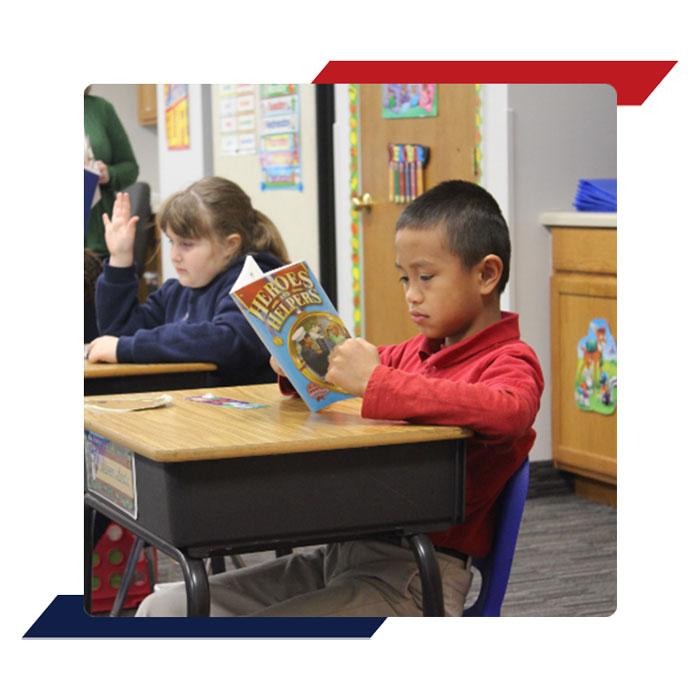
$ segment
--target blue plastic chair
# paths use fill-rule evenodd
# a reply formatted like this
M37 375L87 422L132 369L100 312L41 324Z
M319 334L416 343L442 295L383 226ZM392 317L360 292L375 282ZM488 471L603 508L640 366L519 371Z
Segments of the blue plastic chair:
M509 480L499 498L496 528L490 553L484 558L472 557L472 566L477 568L481 575L481 587L476 601L464 611L463 616L499 617L511 569L528 488L530 465L527 457L522 464Z

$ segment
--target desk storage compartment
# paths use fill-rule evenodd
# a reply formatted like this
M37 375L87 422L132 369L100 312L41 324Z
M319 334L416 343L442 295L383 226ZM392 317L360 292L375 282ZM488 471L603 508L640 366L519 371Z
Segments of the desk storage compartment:
M358 537L368 533L399 531L401 523L410 523L412 531L442 530L464 518L464 449L462 440L429 443L304 453L182 463L157 463L137 455L136 474L139 504L148 502L149 507L140 509L138 523L181 549L220 545L249 551L281 543L280 533L287 533L288 541L298 544L317 542L321 532L325 540ZM226 491L232 495L228 498L221 498Z

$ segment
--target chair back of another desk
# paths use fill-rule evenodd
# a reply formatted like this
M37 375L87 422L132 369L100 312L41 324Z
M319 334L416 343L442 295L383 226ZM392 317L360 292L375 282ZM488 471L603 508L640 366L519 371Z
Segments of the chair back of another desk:
M490 553L484 558L472 557L472 566L479 570L481 577L481 586L477 600L463 612L463 616L482 616L487 617L500 616L501 607L507 587L526 498L529 480L529 458L527 458L509 480L499 498L496 528Z
M145 265L149 242L152 234L153 214L151 207L151 192L150 185L145 182L136 182L125 190L129 194L132 216L139 216L139 221L137 221L134 245L134 259L139 277L143 273Z

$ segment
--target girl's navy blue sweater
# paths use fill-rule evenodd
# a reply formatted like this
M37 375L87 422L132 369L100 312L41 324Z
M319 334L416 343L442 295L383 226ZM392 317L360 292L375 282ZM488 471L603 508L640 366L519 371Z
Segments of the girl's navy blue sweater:
M175 279L169 279L140 306L138 299L138 281L134 266L127 268L111 267L107 262L97 282L95 298L98 326L101 335L118 336L117 361L127 363L184 362L211 362L217 364L219 370L213 377L213 384L236 385L275 382L277 377L269 365L269 354L253 329L228 294L241 271L246 256L240 256L206 286L201 288L184 287ZM267 253L256 253L252 255L264 272L284 264Z

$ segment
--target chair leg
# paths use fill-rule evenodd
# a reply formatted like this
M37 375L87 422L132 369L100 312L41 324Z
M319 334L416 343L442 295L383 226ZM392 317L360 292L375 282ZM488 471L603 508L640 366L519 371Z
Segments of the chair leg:
M425 533L408 535L409 543L418 564L421 581L423 597L423 616L445 616L444 603L440 572L431 541Z
M225 562L225 558L222 556L213 556L210 558L211 570L211 574L216 574L224 572L226 569Z
M140 537L136 537L133 543L132 548L127 561L122 580L110 613L110 617L118 617L120 613L133 577L134 571L139 557L143 548L143 541Z

